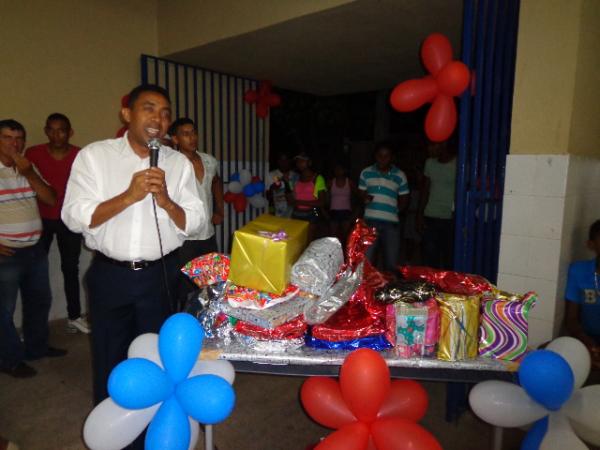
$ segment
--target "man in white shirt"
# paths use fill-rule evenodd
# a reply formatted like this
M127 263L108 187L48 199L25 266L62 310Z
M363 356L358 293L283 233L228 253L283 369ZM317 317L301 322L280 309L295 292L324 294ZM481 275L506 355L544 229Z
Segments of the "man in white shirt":
M92 326L92 347L94 371L94 399L97 404L107 397L107 379L112 369L126 357L129 344L139 334L158 331L170 310L169 299L174 290L178 274L176 251L187 237L195 233L206 221L205 211L195 183L193 168L187 159L167 146L160 147L157 167L149 167L149 154L148 143L151 139L162 139L171 121L171 107L167 91L157 86L141 85L130 91L128 105L121 111L128 125L128 132L121 138L92 143L80 151L73 165L67 188L62 214L63 221L72 231L83 234L87 246L97 252L87 274ZM160 235L157 231L152 201L156 203L155 208ZM161 252L165 255L161 265Z

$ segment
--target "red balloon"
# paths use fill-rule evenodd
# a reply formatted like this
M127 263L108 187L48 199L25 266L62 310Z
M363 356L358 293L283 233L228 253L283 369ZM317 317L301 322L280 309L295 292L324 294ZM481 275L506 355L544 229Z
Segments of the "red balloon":
M244 95L244 101L247 103L253 103L257 102L258 98L258 94L257 91L251 90L247 91L246 91Z
M424 66L432 75L436 75L442 68L452 60L453 55L451 43L447 37L439 33L433 33L424 40L421 50L421 56Z
M256 115L260 118L266 118L269 112L269 106L265 103L258 102L256 106Z
M378 419L371 427L371 436L373 437L377 450L442 450L442 447L432 434L418 424L410 420L399 418Z
M434 101L430 109L427 114L425 122L425 131L428 138L433 142L441 142L447 140L451 135L455 128L457 120L457 116L456 107L453 98L445 95L438 95Z
M267 96L266 102L269 106L270 107L278 107L281 103L281 99L279 95L277 94L271 94Z
M407 112L412 111L433 100L438 93L438 86L435 80L429 76L424 78L408 80L397 85L392 92L390 96L390 102L393 108L400 112Z
M420 383L412 380L393 380L390 388L390 392L380 409L378 414L378 418L399 417L417 422L424 417L428 407L428 396L427 392Z
M236 194L233 193L229 191L227 191L224 195L224 201L228 203L233 203L237 197Z
M369 439L369 427L365 424L361 422L354 422L354 423L347 425L331 434L318 445L314 450L366 450Z
M260 82L259 87L259 93L261 96L268 95L272 89L272 85L271 81L265 80L264 80Z
M243 193L238 193L240 194L234 194L236 197L234 201L233 202L234 208L236 212L241 213L245 211L247 206L247 200Z
M462 94L468 86L470 78L470 72L468 67L463 63L459 61L452 61L442 68L440 72L437 74L436 79L440 91L444 94L451 96L458 96Z
M337 429L356 421L356 417L352 413L343 399L339 384L336 380L325 377L311 377L306 380L302 386L300 395L302 404L310 417L320 424L328 428Z
M252 176L251 181L252 183L256 182L260 182L261 180L262 179L258 176Z
M361 421L369 423L375 420L378 412L390 389L390 373L384 358L377 352L370 349L360 349L348 354L340 370L340 384L342 395L353 414Z
M369 439L366 450L378 450L373 440L372 436L370 436Z

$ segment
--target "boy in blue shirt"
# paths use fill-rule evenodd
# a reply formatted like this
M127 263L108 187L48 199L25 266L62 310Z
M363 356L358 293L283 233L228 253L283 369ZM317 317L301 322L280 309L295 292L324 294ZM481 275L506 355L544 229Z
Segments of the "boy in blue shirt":
M566 300L566 312L565 316L567 331L574 337L580 340L587 346L591 353L594 366L600 367L600 220L596 220L590 227L587 245L597 256L593 259L575 262L570 265L565 296Z

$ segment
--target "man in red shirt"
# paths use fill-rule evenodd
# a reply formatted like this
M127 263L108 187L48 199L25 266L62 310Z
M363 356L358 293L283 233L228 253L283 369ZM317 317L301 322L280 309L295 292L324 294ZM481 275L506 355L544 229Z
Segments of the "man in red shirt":
M67 331L74 333L78 331L86 334L90 332L89 324L81 315L79 275L79 260L82 239L80 234L73 233L64 224L60 217L67 183L73 162L80 148L70 144L69 140L73 134L70 121L64 114L54 113L48 116L44 130L49 142L28 148L25 155L37 168L42 176L55 190L57 194L57 200L56 205L51 207L38 202L39 209L43 224L43 232L41 240L47 252L51 245L54 235L56 235L61 259L61 269L63 274L65 295L67 302L68 319Z

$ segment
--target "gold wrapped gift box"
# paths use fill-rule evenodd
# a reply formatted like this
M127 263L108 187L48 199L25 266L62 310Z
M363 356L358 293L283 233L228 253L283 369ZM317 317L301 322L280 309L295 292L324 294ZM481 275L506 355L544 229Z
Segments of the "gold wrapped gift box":
M282 294L289 283L291 268L307 245L308 229L308 222L282 218L264 214L249 223L234 233L229 278L232 282L238 285L276 294ZM284 237L281 232L286 233Z

